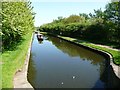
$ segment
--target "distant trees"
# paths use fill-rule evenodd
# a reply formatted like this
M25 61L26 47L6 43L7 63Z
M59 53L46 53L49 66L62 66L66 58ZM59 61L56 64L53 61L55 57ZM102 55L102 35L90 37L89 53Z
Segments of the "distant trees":
M58 20L55 20L51 23L40 26L40 31L46 31L54 34L58 34L66 36L75 37L83 39L85 39L93 41L100 43L113 43L118 46L120 46L119 42L120 43L120 12L120 2L111 2L106 5L106 7L105 11L100 10L102 9L94 10L94 14L91 14L91 13L88 15L84 13L80 13L79 15L71 15L68 17L67 18L59 17Z
M118 3L120 2L111 2L113 3L109 3L106 5L106 9L105 12L106 18L107 20L111 20L113 23L118 22L119 12L119 7Z
M111 38L110 39L115 42L119 42L120 44L120 23L119 25L120 21L120 1L118 2L113 2L106 5L106 10L104 11L105 15L105 19L107 22L107 24L111 33Z
M0 35L2 35L2 44L3 44L2 48L5 49L9 48L12 44L17 42L22 39L23 35L24 35L31 32L32 30L33 32L34 26L33 24L34 20L34 15L33 10L32 12L33 7L31 7L31 2L2 2L2 12L0 12L2 16L2 31Z
M77 15L72 15L70 16L64 20L65 25L66 24L73 23L81 22L83 19L84 18Z
M88 15L84 13L80 13L79 16L84 17L86 20L90 18L89 17Z

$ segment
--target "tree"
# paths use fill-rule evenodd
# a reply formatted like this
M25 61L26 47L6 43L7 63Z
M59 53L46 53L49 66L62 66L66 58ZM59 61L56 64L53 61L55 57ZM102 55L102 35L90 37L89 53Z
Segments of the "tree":
M120 48L120 0L119 0L118 7L118 13L119 11L118 18L118 34L117 37L118 35L118 39L119 45L118 43L119 46L118 47Z
M98 18L102 18L103 20L104 16L104 13L101 9L101 8L97 10L94 10L95 14L95 17Z
M106 5L105 16L105 20L107 20L108 24L110 23L112 24L108 26L111 27L108 29L110 29L112 33L111 34L115 42L120 43L120 1L118 2L113 2L109 3Z
M17 42L21 40L23 36L24 35L34 30L34 23L33 25L34 19L34 13L32 11L33 7L31 7L31 2L2 2L2 12L0 12L2 16L2 37L3 49L6 48L10 48L10 47L12 44Z
M83 18L77 15L71 15L63 21L65 22L63 23L67 24L72 23L80 22L84 19Z
M118 2L112 2L107 4L106 7L105 11L102 11L101 8L97 10L94 10L94 14L91 14L91 13L88 15L84 13L80 13L79 15L70 15L69 17L65 18L59 17L57 21L56 19L56 22L51 22L53 23L46 24L44 28L42 27L40 27L41 29L52 33L58 34L60 33L58 32L62 32L62 35L73 37L81 38L84 39L93 41L99 43L103 44L112 43L112 45L116 46L119 45L120 47L120 1ZM57 31L58 33L56 33Z
M81 17L85 17L86 20L90 18L89 17L88 15L84 13L80 13L79 16Z
M110 4L109 2L106 6L105 14L106 18L106 19L110 20L114 23L118 22L119 14L119 7L118 2L111 2Z

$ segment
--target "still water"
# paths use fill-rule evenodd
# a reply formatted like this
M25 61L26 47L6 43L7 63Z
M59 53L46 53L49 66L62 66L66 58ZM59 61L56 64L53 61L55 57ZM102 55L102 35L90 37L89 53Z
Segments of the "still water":
M36 35L37 34L35 34L33 39L31 51L31 55L29 63L28 76L28 80L34 88L104 88L108 86L106 86L105 67L105 58L102 56L98 54L68 42L52 36L44 36L44 40L42 41L38 41Z

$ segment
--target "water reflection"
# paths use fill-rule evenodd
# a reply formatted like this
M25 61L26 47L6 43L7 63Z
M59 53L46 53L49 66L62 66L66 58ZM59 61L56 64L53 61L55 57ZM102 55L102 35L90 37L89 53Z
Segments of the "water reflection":
M29 69L28 74L28 79L34 88L103 88L107 87L108 79L107 73L108 73L105 68L105 60L102 56L95 53L79 47L75 45L55 37L49 36L45 36L45 39L40 44L36 37L36 35L35 35L33 40L31 53L32 55L30 61Z
M40 45L41 44L44 42L41 40L38 41Z
M36 75L37 70L36 72L34 61L32 59L34 56L35 55L31 53L30 58L29 67L32 67L28 69L28 81L32 83L35 84L34 80ZM29 80L30 80L31 81L29 81Z
M95 53L88 50L82 48L76 45L72 44L69 43L69 42L62 40L58 38L55 38L51 36L50 38L49 36L49 41L52 41L52 45L53 44L64 53L68 54L70 57L79 57L83 60L90 60L92 64L96 64L104 61L102 60L105 59L101 56Z

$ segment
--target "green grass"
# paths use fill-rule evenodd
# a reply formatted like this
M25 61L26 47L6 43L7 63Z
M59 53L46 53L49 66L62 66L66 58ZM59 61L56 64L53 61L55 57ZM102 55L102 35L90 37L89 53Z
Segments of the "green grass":
M0 90L2 87L2 64L1 59L2 61L1 53L0 51Z
M68 37L57 35L57 36L66 40L76 43L80 44L94 48L98 50L101 50L109 53L112 54L113 58L113 62L117 65L120 65L120 51L117 51L109 48L98 46L87 41L81 40L74 38ZM45 32L40 32L43 34L50 34L54 35L55 34ZM56 36L56 35L55 35L55 36Z
M39 32L42 34L47 34L47 32Z
M68 40L69 41L70 41L81 44L87 46L91 47L96 49L105 51L111 54L112 54L112 55L114 59L114 61L113 61L116 65L120 65L120 51L117 51L109 48L98 46L96 46L96 45L89 42L84 41L73 38L61 36L58 37Z
M14 48L16 49L12 51L6 51L2 53L2 62L1 60L2 64L2 88L13 88L13 80L16 70L20 69L24 65L24 61L25 61L28 50L28 49L31 39L32 34L30 33L26 35L25 35L23 40L21 42L17 47L18 48Z

